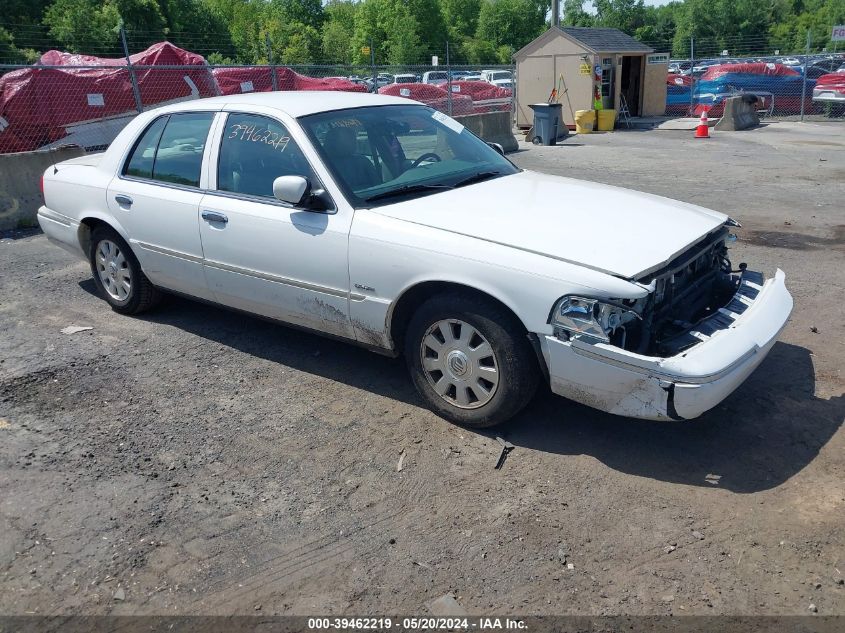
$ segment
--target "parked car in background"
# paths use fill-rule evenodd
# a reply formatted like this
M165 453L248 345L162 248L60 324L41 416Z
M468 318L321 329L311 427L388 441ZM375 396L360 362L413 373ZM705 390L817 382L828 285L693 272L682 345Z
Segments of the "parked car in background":
M415 74L407 74L403 73L394 75L394 79L393 83L417 83L420 81L420 77Z
M435 84L442 81L448 81L448 71L426 71L422 77L422 83L429 84Z
M482 80L501 88L513 89L513 76L511 72L506 70L482 70L481 74Z
M173 291L342 339L391 356L403 355L420 397L437 413L467 427L485 427L508 420L530 401L541 379L557 394L615 414L659 420L692 419L722 401L749 376L771 350L793 307L782 270L769 279L742 266L738 272L728 259L729 229L738 224L722 213L644 193L522 170L449 116L403 98L340 92L279 92L239 94L180 103L143 112L127 125L105 152L58 163L44 171L38 222L49 239L89 262L97 291L116 313L137 314L154 307L164 291ZM602 209L602 229L596 228L595 209Z
M840 114L845 113L845 66L841 66L836 72L823 75L818 78L813 89L813 93L812 99L814 103L832 108L836 114Z
M395 82L394 75L387 73L379 73L376 78L376 88L379 88L385 85L391 84Z
M718 65L722 63L720 60L702 60L692 67L691 72L692 75L697 77L703 74L712 66Z
M669 63L667 71L673 74L686 75L690 73L691 68L691 64L689 61L679 60L674 60Z

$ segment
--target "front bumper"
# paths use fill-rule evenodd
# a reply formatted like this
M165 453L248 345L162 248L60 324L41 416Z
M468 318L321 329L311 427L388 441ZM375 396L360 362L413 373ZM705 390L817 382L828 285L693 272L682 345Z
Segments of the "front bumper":
M590 343L576 338L565 342L553 336L540 336L540 345L549 371L551 388L554 393L607 412L630 417L658 420L695 418L721 402L741 384L765 358L789 318L794 303L785 285L785 274L778 269L774 277L760 284L745 278L732 302L719 313L716 325L697 336L703 341L675 356L665 358L644 356L602 343Z

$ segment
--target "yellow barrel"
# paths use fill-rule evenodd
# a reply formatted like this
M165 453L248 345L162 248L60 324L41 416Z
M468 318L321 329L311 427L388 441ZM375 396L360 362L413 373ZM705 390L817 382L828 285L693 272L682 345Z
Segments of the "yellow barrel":
M592 132L594 128L596 116L596 112L593 110L580 110L575 112L575 120L576 132L579 134L584 134Z
M597 112L597 129L600 131L612 131L614 128L616 113L616 109L604 109Z

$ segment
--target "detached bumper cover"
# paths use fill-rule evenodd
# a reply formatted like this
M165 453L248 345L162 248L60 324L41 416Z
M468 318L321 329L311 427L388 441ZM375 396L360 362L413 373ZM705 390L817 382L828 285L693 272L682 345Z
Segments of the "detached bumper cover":
M702 341L675 356L664 358L644 356L602 343L593 344L577 339L563 341L553 336L540 337L541 348L549 370L551 389L557 394L607 412L630 417L659 420L695 418L720 403L742 383L762 361L776 341L792 310L793 300L785 285L785 274L778 269L774 277L762 283L762 275L751 273L744 277L739 290L730 304L701 324L693 334Z
M83 252L79 242L78 232L79 228L79 222L42 205L37 212L37 221L48 240L78 257L87 259L87 255Z

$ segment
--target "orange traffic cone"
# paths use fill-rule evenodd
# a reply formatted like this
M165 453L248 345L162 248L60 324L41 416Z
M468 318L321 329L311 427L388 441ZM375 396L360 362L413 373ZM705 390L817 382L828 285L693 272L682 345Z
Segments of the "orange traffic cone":
M709 138L709 130L708 123L707 110L703 110L700 118L700 122L696 129L695 138Z

